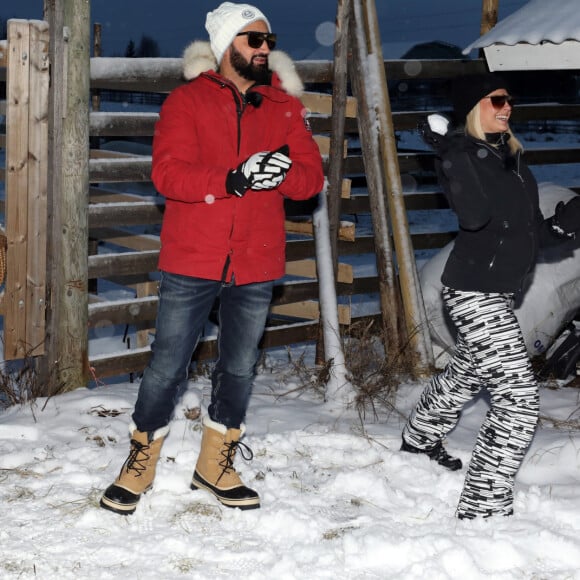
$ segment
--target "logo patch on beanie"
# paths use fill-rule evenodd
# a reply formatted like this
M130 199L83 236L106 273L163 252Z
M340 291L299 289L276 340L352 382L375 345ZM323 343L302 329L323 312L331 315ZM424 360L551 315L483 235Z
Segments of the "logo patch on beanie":
M243 19L250 20L254 18L255 18L255 13L253 10L249 9L244 9L241 15Z

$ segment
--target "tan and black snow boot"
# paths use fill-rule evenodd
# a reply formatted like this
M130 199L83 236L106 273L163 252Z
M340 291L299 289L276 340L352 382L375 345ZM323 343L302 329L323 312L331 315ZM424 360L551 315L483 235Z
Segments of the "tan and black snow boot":
M244 510L260 508L260 500L258 494L253 490L245 486L233 466L235 455L238 448L245 459L249 459L253 457L251 450L239 440L245 428L238 429L228 428L205 417L203 424L203 433L200 453L191 483L191 490L204 489L210 492L225 506L238 508ZM249 454L244 456L244 449Z
M160 454L161 447L169 430L167 426L150 433L138 431L133 423L130 426L131 439L129 456L122 467L118 477L113 484L109 486L102 496L100 503L101 507L123 515L128 515L134 512L141 495L151 489L155 475L156 467Z

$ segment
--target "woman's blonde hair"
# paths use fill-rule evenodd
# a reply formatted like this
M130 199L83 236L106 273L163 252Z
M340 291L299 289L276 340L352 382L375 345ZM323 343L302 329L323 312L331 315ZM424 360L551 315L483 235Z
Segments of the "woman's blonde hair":
M465 128L465 132L475 138L486 141L486 136L481 124L480 113L480 103L479 101L466 116ZM519 151L523 151L523 147L520 141L515 136L509 127L508 128L507 132L510 136L508 144L513 155L514 154Z

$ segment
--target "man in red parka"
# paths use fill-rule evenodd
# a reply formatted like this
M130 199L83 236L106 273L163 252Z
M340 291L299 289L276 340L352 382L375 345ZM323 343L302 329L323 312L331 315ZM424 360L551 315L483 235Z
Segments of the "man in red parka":
M184 76L189 82L173 91L162 107L153 142L152 179L158 191L167 199L161 235L159 305L151 360L144 373L130 427L130 453L114 483L105 490L100 506L121 514L134 513L141 494L151 489L160 452L181 385L186 379L191 358L215 300L219 297L219 356L213 372L211 400L204 420L201 448L190 488L210 491L223 505L245 509L259 508L259 494L244 485L232 464L243 430L258 354L258 345L264 330L275 280L285 274L284 196L296 200L311 198L322 190L324 181L321 158L306 121L304 108L298 98L304 88L288 55L273 51L277 40L264 13L250 5L225 2L207 15L206 26L211 43L195 42L184 53Z

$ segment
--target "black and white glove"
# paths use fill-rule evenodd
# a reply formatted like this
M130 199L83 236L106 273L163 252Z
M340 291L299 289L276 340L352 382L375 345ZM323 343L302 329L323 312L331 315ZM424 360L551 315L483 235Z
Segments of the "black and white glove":
M567 202L560 201L556 206L554 215L551 219L551 227L559 236L567 238L575 238L577 233L580 232L580 196L576 196Z
M289 147L286 144L274 152L264 151L254 154L244 161L235 169L229 171L226 177L226 191L230 194L239 197L243 197L248 189L258 190L271 189L278 187L284 180L292 164L289 154Z

